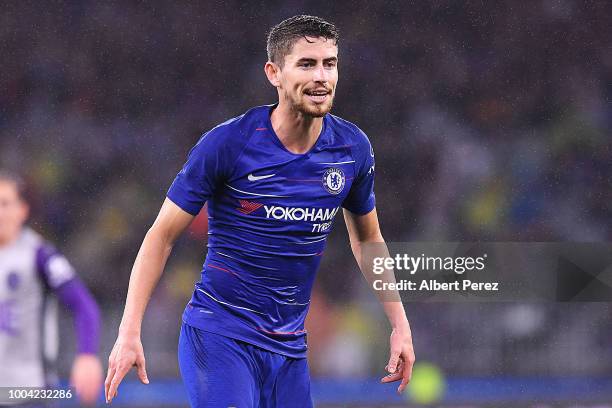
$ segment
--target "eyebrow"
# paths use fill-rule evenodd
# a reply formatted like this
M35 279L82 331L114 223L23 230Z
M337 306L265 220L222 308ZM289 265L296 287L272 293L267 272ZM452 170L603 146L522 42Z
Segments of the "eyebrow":
M314 58L310 58L304 57L305 58L300 58L296 63L310 62L314 62L318 61ZM339 58L335 57L331 57L323 59L323 62L337 62Z

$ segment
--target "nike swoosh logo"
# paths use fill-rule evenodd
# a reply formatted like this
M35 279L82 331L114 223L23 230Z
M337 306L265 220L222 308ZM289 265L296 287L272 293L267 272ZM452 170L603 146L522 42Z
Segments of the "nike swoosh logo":
M275 176L275 174L264 175L260 176L254 176L252 173L248 175L248 180L251 181L256 181L269 178Z

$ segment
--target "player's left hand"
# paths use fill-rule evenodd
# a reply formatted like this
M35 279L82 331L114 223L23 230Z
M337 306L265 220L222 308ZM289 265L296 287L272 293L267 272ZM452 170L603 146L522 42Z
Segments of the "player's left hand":
M393 329L390 338L390 359L385 369L390 373L382 378L380 382L386 383L402 380L397 390L399 394L402 393L411 379L412 373L412 368L415 361L415 357L410 327L406 320L406 326Z
M72 368L70 380L70 384L75 388L75 391L82 404L94 406L100 394L102 382L102 365L98 357L93 354L78 354L75 359Z

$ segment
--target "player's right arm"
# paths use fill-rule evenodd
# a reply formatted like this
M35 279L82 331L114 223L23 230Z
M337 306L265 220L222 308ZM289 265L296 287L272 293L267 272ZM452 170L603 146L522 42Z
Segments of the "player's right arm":
M109 366L105 386L105 395L108 403L116 396L118 386L129 370L136 365L140 379L144 384L148 383L145 365L145 360L140 336L142 320L146 306L161 275L168 257L175 241L212 196L218 185L224 182L233 169L236 158L248 139L243 137L242 144L234 138L240 133L232 123L237 121L229 121L204 134L191 150L183 167L168 190L166 199L154 224L148 231L138 254L131 274L126 304L117 340L109 358Z
M119 384L132 367L137 367L138 376L143 383L148 384L144 353L141 340L141 326L145 309L160 278L175 241L193 220L194 216L187 212L170 200L166 198L156 219L146 235L136 258L131 274L125 308L117 339L109 357L108 373L105 382L105 397L108 404L116 395Z

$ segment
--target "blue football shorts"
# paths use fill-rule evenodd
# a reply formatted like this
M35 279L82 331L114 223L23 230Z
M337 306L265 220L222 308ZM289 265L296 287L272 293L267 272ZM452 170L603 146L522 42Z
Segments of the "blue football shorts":
M310 379L306 358L293 358L266 350L249 343L202 330L183 323L180 332L178 355L181 374L188 393L191 406L197 408L312 408L313 404L310 392Z

